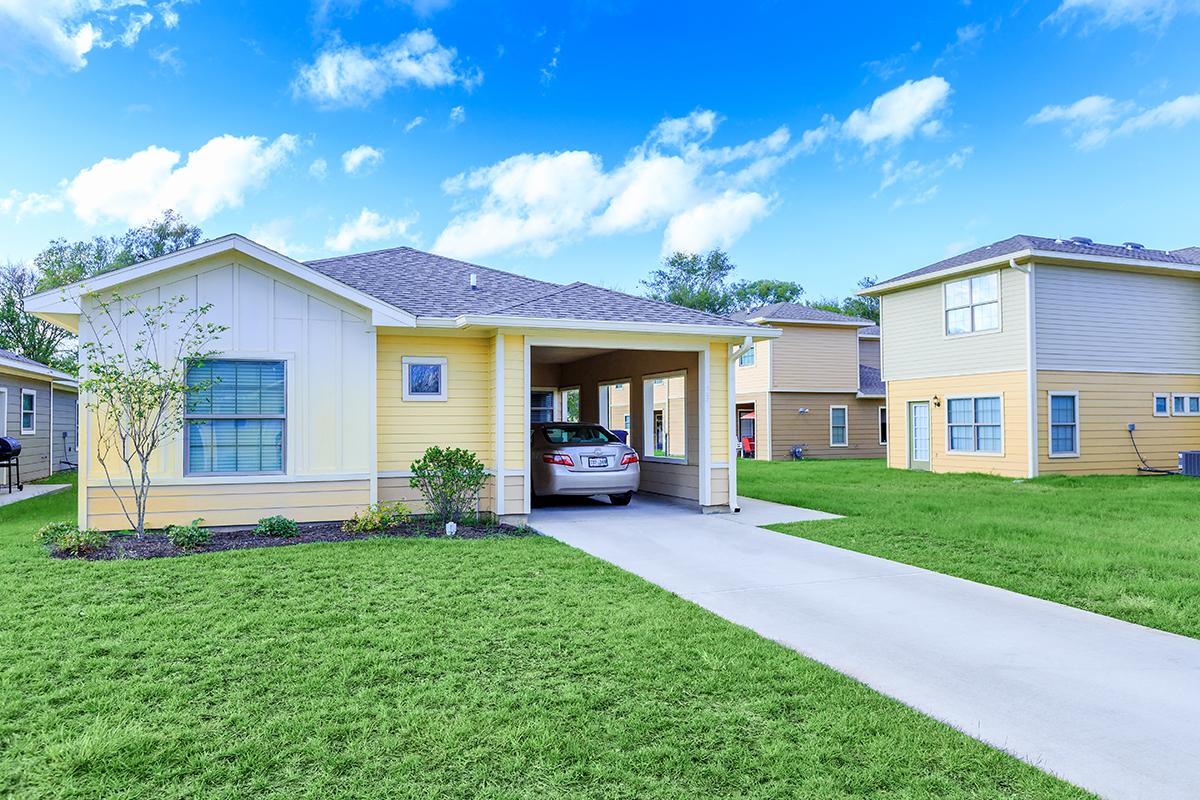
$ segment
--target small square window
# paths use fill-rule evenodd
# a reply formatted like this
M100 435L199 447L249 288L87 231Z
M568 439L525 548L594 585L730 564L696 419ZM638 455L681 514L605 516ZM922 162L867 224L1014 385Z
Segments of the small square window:
M403 371L402 399L406 401L442 401L447 399L447 362L446 358L430 357L404 357L402 361Z
M1154 397L1154 416L1169 416L1170 412L1169 400L1169 396L1165 394L1156 394Z

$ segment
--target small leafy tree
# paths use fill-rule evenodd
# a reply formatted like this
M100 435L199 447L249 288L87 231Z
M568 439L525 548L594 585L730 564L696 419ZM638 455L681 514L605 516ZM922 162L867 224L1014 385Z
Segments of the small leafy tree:
M182 295L149 305L138 303L139 298L115 295L94 298L94 309L80 303L81 319L90 334L80 347L81 371L80 390L87 408L92 412L96 425L95 454L128 522L140 537L144 532L147 502L151 485L150 465L159 448L182 429L188 392L209 387L187 385L188 368L213 356L212 345L227 328L204 320L212 305L189 306ZM129 478L132 498L128 503L117 487L114 471Z
M411 482L422 494L430 511L441 521L458 523L471 511L486 480L485 467L475 454L464 449L431 446L411 467L412 475Z

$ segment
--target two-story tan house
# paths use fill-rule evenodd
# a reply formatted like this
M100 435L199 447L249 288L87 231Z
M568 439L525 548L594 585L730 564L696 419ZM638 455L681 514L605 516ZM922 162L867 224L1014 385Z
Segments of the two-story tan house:
M1157 251L1132 242L1116 245L1099 244L1085 238L1057 239L1021 235L911 271L862 292L881 299L883 377L886 381L891 467L943 471L979 471L1017 477L1051 473L1134 473L1143 468L1175 468L1178 450L1200 449L1200 247Z
M879 371L880 331L871 321L792 303L778 303L733 314L736 320L779 328L782 333L776 340L757 342L739 358L735 369L738 436L743 457L771 460L793 459L797 447L805 458L859 458L882 457L887 453L887 420L884 408L884 390Z

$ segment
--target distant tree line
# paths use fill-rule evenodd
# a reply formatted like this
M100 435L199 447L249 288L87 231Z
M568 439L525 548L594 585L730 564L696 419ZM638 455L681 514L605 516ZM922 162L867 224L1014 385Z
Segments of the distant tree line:
M54 239L28 263L10 262L0 268L0 347L71 373L76 373L78 356L76 339L69 332L23 312L23 300L33 294L53 289L195 245L201 241L202 232L200 228L187 222L174 210L165 210L160 217L143 225L132 227L120 236L98 236L91 239L71 242L63 238Z
M803 286L796 282L776 279L732 280L736 267L723 250L715 249L704 254L677 252L665 258L661 268L654 270L643 283L648 295L652 298L695 309L722 315L781 302L796 302L822 309L879 322L878 299L853 294L844 298L826 297L805 302ZM860 289L875 285L876 277L864 277L857 284Z

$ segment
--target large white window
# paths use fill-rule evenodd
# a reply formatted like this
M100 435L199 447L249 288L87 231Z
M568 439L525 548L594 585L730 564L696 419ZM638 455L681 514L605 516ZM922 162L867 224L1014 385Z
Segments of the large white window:
M753 343L738 359L738 366L743 367L750 367L755 365L756 355L756 348Z
M647 377L643 382L645 422L644 429L644 458L686 462L687 457L686 444L687 431L686 426L686 373L680 372L671 374Z
M1195 416L1200 415L1200 395L1194 394L1172 394L1172 416Z
M37 397L36 390L26 389L22 389L21 400L21 414L20 421L22 434L32 434L36 433L36 409Z
M188 369L187 382L190 387L186 411L185 473L192 475L217 474L266 474L283 472L286 413L286 386L284 361L215 360L202 362Z
M1070 457L1079 455L1078 430L1078 394L1073 392L1051 392L1048 397L1050 430L1049 453L1051 457Z
M830 445L836 447L843 447L848 445L848 408L845 406L830 406Z
M402 399L406 401L443 401L447 399L447 359L439 357L404 356L402 360L403 375L402 380Z
M999 277L998 273L986 274L949 282L944 285L945 333L949 336L954 336L1000 329Z
M956 453L985 453L998 454L1002 452L1003 446L1001 397L996 396L951 398L947 400L947 450Z
M878 411L879 421L879 445L886 445L888 442L887 414L887 408L886 407L880 407Z

